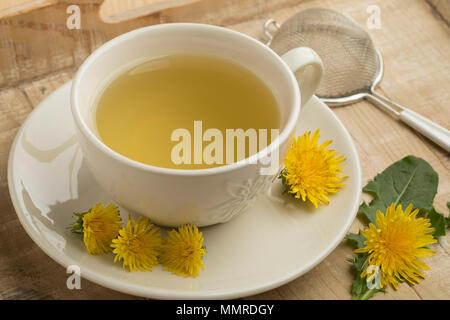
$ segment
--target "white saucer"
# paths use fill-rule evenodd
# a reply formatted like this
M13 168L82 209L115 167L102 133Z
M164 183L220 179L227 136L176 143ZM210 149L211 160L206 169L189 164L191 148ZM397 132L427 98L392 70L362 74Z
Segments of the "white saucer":
M67 228L74 220L72 212L85 211L98 202L112 202L92 178L84 163L81 152L76 140L69 105L70 81L45 99L29 116L18 133L11 149L8 167L8 181L11 197L18 216L24 228L37 245L53 259L64 266L77 265L81 267L81 276L106 287L127 293L151 298L186 299L237 298L262 292L282 285L305 273L324 259L342 241L354 218L359 204L361 192L361 175L359 159L354 145L348 132L330 109L314 96L302 112L297 130L298 135L307 130L321 129L322 140L331 139L335 142L330 146L348 159L344 163L344 174L349 176L344 189L331 197L331 204L316 210L309 204L294 201L289 195L281 195L281 186L278 179L274 184L270 195L262 196L251 209L227 223L200 229L203 231L207 253L204 258L205 267L197 278L183 278L162 270L160 265L151 272L127 272L118 264L113 264L113 255L92 256L87 253L80 237L71 233ZM121 210L122 217L127 218L127 212Z

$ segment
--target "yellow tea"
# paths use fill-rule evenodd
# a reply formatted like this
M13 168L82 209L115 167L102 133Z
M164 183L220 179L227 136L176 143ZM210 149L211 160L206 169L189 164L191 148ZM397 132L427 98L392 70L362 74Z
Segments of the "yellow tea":
M156 57L127 69L111 80L103 88L95 101L97 132L102 141L113 150L133 160L158 167L180 169L199 169L213 167L240 160L253 154L270 143L272 132L280 127L280 117L276 98L266 84L250 70L230 60L214 56L197 54L180 54ZM237 151L238 142L233 147L228 138L234 138L231 129L238 129L247 134L245 138L247 142L244 153ZM259 140L255 147L251 147L252 132L256 132ZM215 161L198 159L210 151ZM188 138L183 133L191 135L192 141L180 141ZM260 129L267 129L267 136L263 136ZM230 149L226 149L227 143L236 154L231 154ZM214 150L209 146L212 142L216 142ZM266 143L261 139L268 139Z

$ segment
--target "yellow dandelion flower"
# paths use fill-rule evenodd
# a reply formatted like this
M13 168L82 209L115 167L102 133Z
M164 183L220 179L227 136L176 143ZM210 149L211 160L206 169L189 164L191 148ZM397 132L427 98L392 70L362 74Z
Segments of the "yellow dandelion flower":
M311 132L307 132L296 139L293 139L293 143L284 161L285 168L280 175L289 193L293 194L297 199L301 198L304 202L307 199L317 208L319 204L329 203L328 194L336 193L339 189L346 185L340 183L344 177L342 175L343 168L339 165L345 161L345 157L341 156L337 156L338 152L326 149L333 141L326 141L319 146L318 141L320 137L320 130L316 130L311 138Z
M162 254L160 260L165 269L175 274L187 277L190 276L194 277L198 276L200 268L204 269L202 258L206 252L205 248L203 246L203 236L196 226L185 225L178 228L178 230L172 230L168 232L168 236L164 238Z
M365 247L355 250L356 253L368 253L368 257L364 264L365 266L363 271L360 277L372 276L368 271L368 266L372 265L379 267L380 277L380 286L383 287L392 284L395 289L398 289L398 283L405 280L412 284L419 283L419 277L426 278L420 271L429 269L427 265L417 258L425 258L436 253L434 251L424 246L437 242L430 233L434 230L430 225L430 219L418 218L416 219L419 209L412 211L414 205L410 204L403 212L401 204L396 207L394 202L387 209L385 214L380 211L377 212L376 227L371 223L368 229L361 232L368 240L364 242Z
M123 259L123 268L129 267L129 271L151 271L158 263L158 258L161 249L162 241L160 230L151 223L149 219L140 217L136 222L129 217L126 227L122 228L119 232L119 236L112 241L111 247L114 248L113 252L115 255L114 263Z
M89 254L95 255L107 253L111 251L110 245L112 241L118 234L121 227L121 219L119 211L116 206L111 204L105 207L103 207L100 203L92 207L88 212L82 213L75 213L79 218L77 222L72 227L72 231L76 233L83 234L85 246Z

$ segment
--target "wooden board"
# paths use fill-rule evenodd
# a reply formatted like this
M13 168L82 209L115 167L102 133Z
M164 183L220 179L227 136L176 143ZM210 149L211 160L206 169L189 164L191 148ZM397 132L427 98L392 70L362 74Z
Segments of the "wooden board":
M0 7L0 42L0 298L92 299L105 298L117 299L134 298L82 280L82 290L68 290L65 283L67 276L64 269L49 258L32 242L18 222L8 194L6 175L7 158L12 139L28 113L52 91L73 77L77 67L92 50L109 38L137 27L156 23L186 21L219 24L263 40L262 25L267 18L274 18L282 22L299 10L314 7L328 7L349 14L365 27L368 16L366 9L370 5L378 5L381 10L381 29L368 30L384 57L386 70L379 90L390 98L430 118L444 126L450 127L450 109L447 103L450 97L450 59L449 6L446 0L399 0L395 1L355 0L277 0L221 1L217 0L177 1L144 0L134 2L128 1L106 0L101 8L101 1L69 1L80 4L84 17L82 30L70 31L65 29L66 9L68 1L31 1L40 8L30 11L30 7L23 9L20 15L12 16L10 9L6 19L5 8L14 8L4 1ZM355 142L362 162L364 183L393 162L411 154L425 158L441 176L435 204L439 211L448 214L446 204L450 199L450 158L446 153L410 129L396 121L369 103L364 101L352 105L333 109L349 131ZM343 243L321 263L305 275L284 286L250 298L259 299L349 299L353 276L345 259L353 255L350 247ZM448 246L437 243L434 247L438 254L426 260L431 269L425 273L427 278L416 286L402 285L398 291L388 289L386 295L378 294L374 299L450 299L450 254ZM350 231L356 231L363 225L356 219ZM98 19L99 12L103 15L105 22ZM30 3L21 0L23 6Z

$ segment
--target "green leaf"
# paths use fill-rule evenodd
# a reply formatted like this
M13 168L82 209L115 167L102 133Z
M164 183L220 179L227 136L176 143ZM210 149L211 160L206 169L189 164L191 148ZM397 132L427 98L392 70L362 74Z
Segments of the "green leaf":
M358 234L353 233L349 233L346 238L355 244L355 248L361 248L365 246L364 243L367 239L367 238L362 235L360 231Z
M372 223L376 225L376 211L386 212L387 207L393 203L396 205L401 204L404 209L411 203L417 208L428 211L431 211L433 207L433 201L436 194L439 179L438 175L426 161L420 158L413 156L408 156L391 165L378 175L363 188L363 192L369 193L373 196L373 200L368 204L363 202L358 210Z
M446 228L448 227L447 218L445 218L443 214L436 212L434 208L433 208L429 211L421 211L421 215L422 217L430 219L431 227L435 228L433 229L435 230L431 233L435 239L441 236L445 236L446 232Z
M371 298L375 293L380 292L385 292L385 289L379 289L375 288L371 289L367 286L366 278L361 278L361 275L364 263L367 258L367 254L366 253L362 254L358 254L356 258L352 260L352 259L348 260L353 264L354 269L356 272L355 278L352 284L351 292L352 294L352 300L367 300Z

